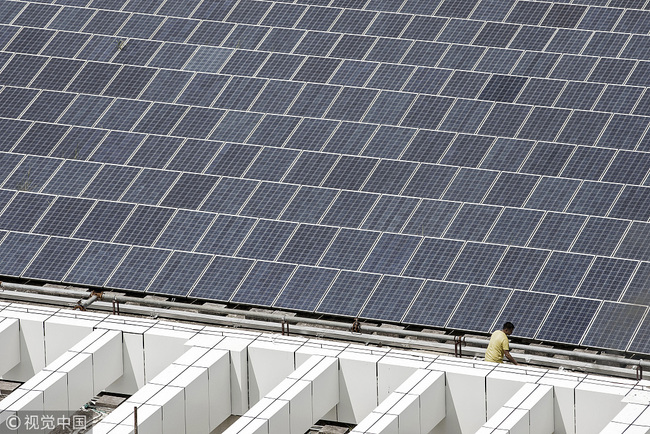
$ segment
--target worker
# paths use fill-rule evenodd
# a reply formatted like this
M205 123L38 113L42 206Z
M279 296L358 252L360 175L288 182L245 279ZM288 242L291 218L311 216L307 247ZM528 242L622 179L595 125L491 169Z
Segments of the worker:
M485 356L485 361L499 363L503 363L503 358L504 356L512 363L516 365L518 364L509 352L509 343L508 336L513 333L515 326L510 322L506 322L503 326L502 330L497 330L492 333L488 347Z

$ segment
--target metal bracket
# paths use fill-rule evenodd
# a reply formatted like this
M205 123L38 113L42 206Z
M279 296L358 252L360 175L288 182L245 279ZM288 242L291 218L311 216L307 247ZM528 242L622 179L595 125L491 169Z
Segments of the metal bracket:
M112 311L113 315L120 315L120 312L119 303L115 297L112 301Z
M636 380L639 381L643 379L643 368L641 365L637 365L635 366L636 372Z
M465 336L455 336L454 339L454 353L455 357L462 357L462 345L466 345Z
M289 324L286 320L284 316L282 319L281 326L282 324L282 335L284 336L286 332L287 337L289 334Z
M350 330L351 330L352 333L362 333L361 325L357 316L354 320Z

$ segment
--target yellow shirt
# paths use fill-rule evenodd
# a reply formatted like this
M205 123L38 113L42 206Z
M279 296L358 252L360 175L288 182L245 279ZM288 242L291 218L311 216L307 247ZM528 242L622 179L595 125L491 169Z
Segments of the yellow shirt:
M504 351L509 351L509 341L507 335L501 330L497 330L492 334L485 356L485 361L499 363L503 362Z

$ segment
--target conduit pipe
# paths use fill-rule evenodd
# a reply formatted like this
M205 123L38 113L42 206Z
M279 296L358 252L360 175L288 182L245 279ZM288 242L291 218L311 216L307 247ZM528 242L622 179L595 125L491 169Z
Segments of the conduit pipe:
M328 327L349 330L351 323L302 317L293 317L275 313L249 311L209 305L198 305L164 300L160 300L113 294L115 293L103 293L103 298L121 303L128 303L165 309L189 309L199 312L223 316L230 315L235 315L264 320L276 323L286 322L296 324L309 324L322 327ZM510 348L553 356L564 356L580 360L610 363L620 366L636 365L646 369L650 369L650 362L607 355L587 353L521 344L511 343ZM78 289L57 288L6 282L0 282L0 288L11 291L25 291L41 294L85 299L85 307L98 299L96 293L89 294L86 290ZM411 337L429 340L453 341L456 336L439 333L420 332L409 330L386 328L364 324L362 330L364 334L375 333ZM486 348L490 340L470 337L463 337L464 343Z

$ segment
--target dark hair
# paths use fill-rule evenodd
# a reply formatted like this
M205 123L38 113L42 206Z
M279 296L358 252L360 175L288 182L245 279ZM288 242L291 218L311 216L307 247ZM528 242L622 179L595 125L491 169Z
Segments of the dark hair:
M506 322L505 324L504 322L503 329L506 330L514 330L515 326L510 322Z

